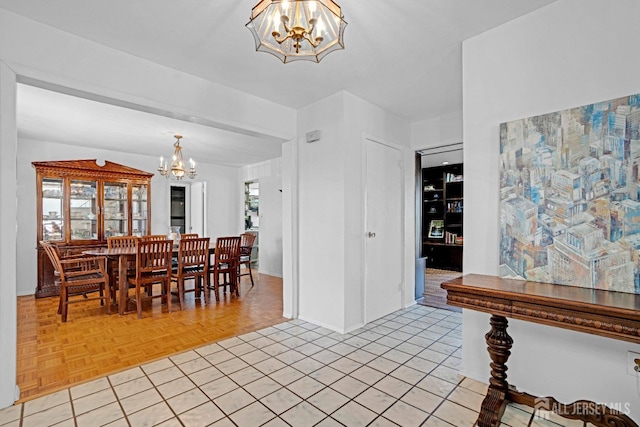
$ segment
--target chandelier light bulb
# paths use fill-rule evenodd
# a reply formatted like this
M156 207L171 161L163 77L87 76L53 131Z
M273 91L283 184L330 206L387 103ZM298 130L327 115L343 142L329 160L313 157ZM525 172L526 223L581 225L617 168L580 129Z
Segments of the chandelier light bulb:
M318 35L319 36L323 36L326 31L325 25L321 19L322 18L318 18L315 27L316 31Z

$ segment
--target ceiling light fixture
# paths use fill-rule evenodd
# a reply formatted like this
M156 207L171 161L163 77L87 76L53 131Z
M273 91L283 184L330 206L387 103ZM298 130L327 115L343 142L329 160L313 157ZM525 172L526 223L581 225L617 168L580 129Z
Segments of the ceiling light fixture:
M194 179L196 175L195 163L192 158L189 161L190 165L188 171L186 168L182 153L182 148L180 144L181 135L173 135L176 139L174 146L174 153L172 157L170 169L167 162L161 155L160 160L160 165L157 172L169 179L169 171L173 174L177 180L182 180L184 176L188 176L190 179Z
M318 62L327 55L336 50L344 49L343 34L347 24L343 17L340 6L331 0L262 0L252 9L250 21L245 25L253 34L256 45L256 51L267 52L273 54L285 63L298 60L306 60Z

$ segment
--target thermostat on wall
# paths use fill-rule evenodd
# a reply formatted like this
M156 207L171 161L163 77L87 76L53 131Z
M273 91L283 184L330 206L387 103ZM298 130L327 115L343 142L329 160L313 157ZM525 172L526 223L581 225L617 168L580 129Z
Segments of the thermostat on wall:
M315 142L320 140L321 138L321 131L319 130L315 130L306 133L306 142L309 143Z

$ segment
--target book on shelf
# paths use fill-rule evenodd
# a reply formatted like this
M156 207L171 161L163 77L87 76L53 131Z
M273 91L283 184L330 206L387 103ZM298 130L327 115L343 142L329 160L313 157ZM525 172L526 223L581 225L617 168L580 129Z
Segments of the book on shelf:
M459 175L451 173L447 173L445 176L445 182L449 183L450 182L462 182L463 180L463 175L461 174Z
M448 202L447 205L447 212L456 213L461 213L463 209L463 205L462 201L455 201L453 202Z
M458 236L457 233L445 232L445 243L448 244L463 244L463 238L462 236Z

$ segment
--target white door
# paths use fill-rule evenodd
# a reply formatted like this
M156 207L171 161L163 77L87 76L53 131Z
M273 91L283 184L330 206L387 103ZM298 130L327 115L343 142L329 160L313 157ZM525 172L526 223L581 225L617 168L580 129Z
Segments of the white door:
M203 182L195 182L191 184L191 207L190 212L191 216L190 227L190 233L196 233L200 236L205 236L205 183Z
M402 308L402 295L403 235L402 231L403 215L403 200L402 161L401 150L365 138L365 172L366 176L365 203L365 323L369 322Z

